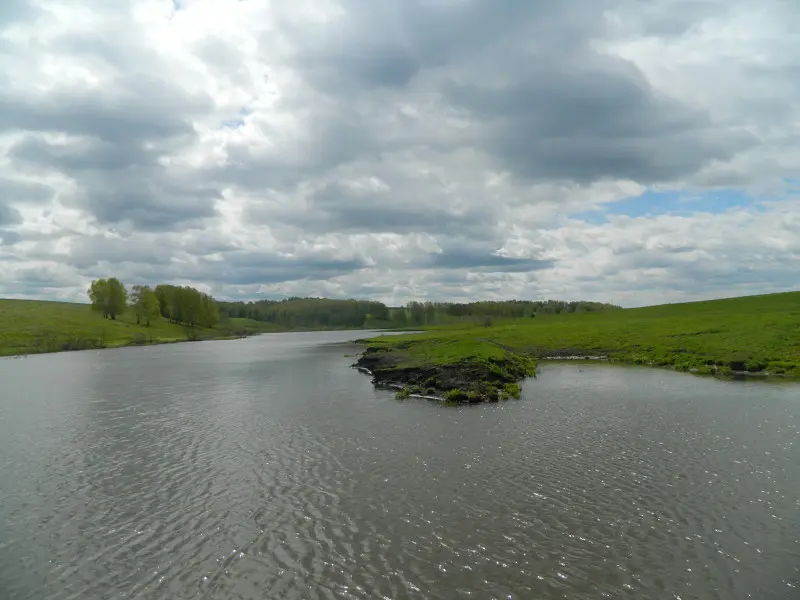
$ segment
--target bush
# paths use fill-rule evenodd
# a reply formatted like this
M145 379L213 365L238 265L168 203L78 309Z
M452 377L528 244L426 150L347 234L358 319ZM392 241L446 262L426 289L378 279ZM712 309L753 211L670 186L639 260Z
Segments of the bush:
M407 386L396 392L395 398L398 400L403 400L408 399L411 395L411 393Z
M520 386L516 383L508 383L504 385L501 396L504 399L510 398L519 399L521 395L521 390Z
M444 396L445 401L455 403L466 402L470 400L470 395L466 392L462 390L458 389L453 389L446 392Z

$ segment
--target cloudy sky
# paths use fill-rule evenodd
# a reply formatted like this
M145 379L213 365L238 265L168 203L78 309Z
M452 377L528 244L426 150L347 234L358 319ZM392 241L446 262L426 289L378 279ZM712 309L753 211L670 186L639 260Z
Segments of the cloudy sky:
M447 300L519 298L590 299L631 306L800 288L800 4L794 0L166 0L1 0L0 5L0 297L83 300L91 278L115 275L130 284L167 282L193 285L224 299L310 295L369 298L395 304L414 299Z

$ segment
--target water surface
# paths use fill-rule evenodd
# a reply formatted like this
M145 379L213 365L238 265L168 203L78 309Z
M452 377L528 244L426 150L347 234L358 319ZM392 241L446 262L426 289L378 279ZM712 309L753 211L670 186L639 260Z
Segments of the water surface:
M800 599L800 386L718 381L658 370L567 364L544 364L537 379L525 383L521 401L456 409L421 400L395 401L391 393L373 389L368 378L349 367L357 348L340 344L365 332L275 334L242 340L62 354L0 360L0 599L150 599L481 598Z

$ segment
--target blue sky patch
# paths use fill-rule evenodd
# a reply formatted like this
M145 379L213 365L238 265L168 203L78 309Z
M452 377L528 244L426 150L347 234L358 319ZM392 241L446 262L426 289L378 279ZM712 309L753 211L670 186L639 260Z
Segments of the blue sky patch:
M759 210L758 200L740 191L734 190L719 190L703 193L696 193L685 191L670 191L662 192L647 190L641 195L627 198L606 204L601 208L572 214L571 218L594 224L606 223L609 215L617 215L635 217L653 217L663 215L687 216L700 213L722 214L733 208L751 207Z

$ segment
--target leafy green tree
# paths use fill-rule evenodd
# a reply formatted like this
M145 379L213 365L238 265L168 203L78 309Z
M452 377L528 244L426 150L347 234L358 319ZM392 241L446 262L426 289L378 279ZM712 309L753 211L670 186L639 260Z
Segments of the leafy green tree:
M116 278L94 280L90 286L88 294L92 303L92 309L102 313L104 318L116 319L116 316L123 312L127 304L127 291L122 283Z
M148 288L142 293L141 299L142 311L146 326L149 327L152 321L157 320L160 316L160 306L156 295L152 289Z
M212 297L205 294L203 294L201 298L199 317L199 324L204 327L214 327L219 320L219 310L217 304Z
M145 325L149 327L152 320L159 319L160 313L160 304L155 292L148 285L136 285L132 287L130 298L130 304L136 315L138 324L144 321Z
M142 292L148 286L138 285L132 285L129 296L129 302L130 306L133 310L137 320L137 324L139 325L143 316L142 303Z
M116 278L111 278L107 280L108 291L107 302L107 311L109 316L112 320L116 319L116 316L123 313L127 305L127 298L128 294L124 285Z
M394 309L391 314L391 319L393 323L396 327L406 327L408 323L408 319L405 307L399 307L401 308Z
M426 314L425 309L425 305L420 302L412 301L407 304L408 311L410 316L410 322L415 325L419 325L424 323Z
M213 327L219 322L219 307L217 302L210 296L188 286L177 286L166 284L159 284L154 291L160 314L172 322L185 324L191 327L198 325L205 327Z
M104 318L108 317L107 306L107 299L109 294L108 289L108 281L105 279L97 279L92 282L88 290L88 295L91 301L92 310L99 312L101 312Z
M161 316L168 319L170 318L169 307L170 303L169 299L171 286L160 284L155 287L155 293L159 303L160 312Z

